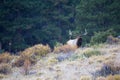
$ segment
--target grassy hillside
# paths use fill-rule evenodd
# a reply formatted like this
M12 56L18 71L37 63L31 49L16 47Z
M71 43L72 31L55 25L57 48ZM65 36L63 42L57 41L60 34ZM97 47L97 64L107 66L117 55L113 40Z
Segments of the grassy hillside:
M51 52L49 46L40 44L39 44L32 47L26 49L22 52L20 52L18 56L12 55L11 55L8 53L0 54L0 80L120 80L120 61L119 63L120 57L120 44L111 44L113 45L107 44L100 44L88 47L81 48L74 50L71 48L67 46L67 48L61 49L64 46L61 46L59 53ZM69 48L71 50L65 50Z

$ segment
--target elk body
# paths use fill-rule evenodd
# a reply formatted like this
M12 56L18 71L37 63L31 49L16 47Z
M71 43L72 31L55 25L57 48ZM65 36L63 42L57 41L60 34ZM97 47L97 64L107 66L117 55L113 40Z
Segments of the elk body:
M67 45L68 45L78 48L82 45L82 39L83 38L79 37L75 39L71 39L67 41Z
M70 29L69 32L70 40L67 41L67 45L71 46L72 47L79 48L82 44L82 37L80 36L75 39L71 39L72 33L72 31ZM87 35L88 33L86 28L84 32L85 33L80 34L83 36Z

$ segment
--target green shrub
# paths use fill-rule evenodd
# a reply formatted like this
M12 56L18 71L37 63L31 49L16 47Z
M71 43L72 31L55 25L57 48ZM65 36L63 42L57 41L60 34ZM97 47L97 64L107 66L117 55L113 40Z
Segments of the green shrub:
M95 49L91 50L88 50L84 52L84 54L86 57L90 57L94 55L100 55L102 53L98 50L93 50Z
M63 44L59 42L56 42L55 45L55 47L63 46Z
M94 33L94 37L93 35L90 41L90 42L92 45L95 44L103 43L108 39L106 38L110 35L114 35L115 32L111 29L110 29L106 31L96 32Z

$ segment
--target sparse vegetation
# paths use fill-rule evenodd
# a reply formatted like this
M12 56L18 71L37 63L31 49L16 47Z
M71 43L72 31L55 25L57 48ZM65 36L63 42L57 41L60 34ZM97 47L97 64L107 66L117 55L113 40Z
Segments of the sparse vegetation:
M44 56L52 50L50 49L49 45L46 45L38 44L36 45L35 45L32 47L26 49L20 54L23 55L31 55L40 56L38 57Z
M1 54L0 55L0 64L3 63L9 63L12 59L12 55L11 57L10 53L6 52Z
M96 56L101 54L102 53L98 50L92 49L94 50L89 50L84 52L84 54L86 57L90 57L96 55Z
M76 60L77 59L83 59L83 56L85 55L81 54L74 54L70 56L69 60L72 61Z
M99 77L95 80L106 80L105 77Z
M37 44L39 45L36 45L32 47L26 49L22 52L20 54L19 58L15 61L14 65L19 67L24 65L25 60L28 59L29 60L31 64L35 64L38 58L40 59L40 57L44 56L51 51L50 47L47 45Z
M105 80L120 80L120 75L110 75L108 76L107 76Z
M5 74L0 74L0 79L2 79L6 77Z
M92 56L88 59L90 60L89 63L92 63L96 61L96 62L100 62L100 63L105 61L106 58L102 55L97 56L95 55L93 56Z
M28 74L30 69L31 63L29 59L25 59L24 64L23 68L24 66L25 75L27 75Z
M11 72L11 65L6 63L2 63L1 65L0 63L0 74L7 74Z
M33 57L35 56L27 55L20 55L13 64L13 66L15 66L19 67L23 66L26 59L30 59L29 60L31 64L35 64L37 60L35 60L37 59Z
M75 51L76 49L77 48L69 45L63 45L61 46L55 47L53 52L56 53L62 53L60 52L66 53L71 51Z
M54 58L48 58L47 64L48 63L49 65L54 64L55 64L59 61L57 59L53 57Z
M12 64L14 65L13 66L11 71L11 64L12 63L8 64L9 62L6 61L0 65L6 64L9 66L7 67L1 67L1 72L0 74L4 74L7 76L6 74L11 75L16 75L16 71L20 76L26 77L24 76L27 75L26 78L29 79L31 79L28 77L32 77L33 80L39 79L43 80L48 79L54 80L52 79L63 79L64 76L64 79L68 80L68 79L67 75L72 79L89 80L94 80L92 79L99 80L110 80L112 79L119 80L119 76L116 74L119 74L120 69L119 62L119 50L120 46L118 45L103 44L99 44L97 45L96 45L88 47L76 49L71 49L71 47L70 46L62 47L65 45L57 46L60 47L64 50L60 50L63 52L59 52L61 54L56 54L53 52L49 54L50 49L47 48L43 53L43 56L40 52L40 46L36 45L32 47L28 48L21 52L20 51L20 55L12 56L13 57L14 57L11 62L16 62ZM9 79L2 76L0 77L4 79ZM19 76L17 75L14 79L18 78ZM114 76L108 76L112 74ZM45 54L44 56L44 52L47 52ZM38 75L42 77L35 76ZM13 72L10 74L8 73ZM70 76L68 75L72 75L73 76ZM15 70L15 71L13 70L14 68ZM61 61L59 60L62 59ZM13 67L16 66L18 67ZM44 46L43 44L42 46ZM59 51L59 49L57 50ZM47 51L48 49L48 52ZM26 75L23 75L24 74ZM115 77L117 78L114 78Z
M119 39L114 37L111 35L107 37L107 41L105 41L109 44L118 44L120 41Z
M80 80L91 80L93 79L89 76L82 76L81 75Z
M102 48L106 46L108 44L102 43L100 44L96 44L89 46L95 49Z
M116 59L112 59L110 60L109 60L105 63L107 67L108 66L110 68L112 73L114 74L118 74L118 73L120 70L120 64L119 59L115 60Z

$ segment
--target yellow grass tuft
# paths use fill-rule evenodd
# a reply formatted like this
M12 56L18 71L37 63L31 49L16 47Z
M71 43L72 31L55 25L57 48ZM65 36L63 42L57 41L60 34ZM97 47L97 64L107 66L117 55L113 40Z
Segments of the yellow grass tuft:
M80 80L91 80L93 79L89 76L82 76L81 75Z
M0 55L0 63L9 63L12 59L12 55L11 57L10 53L6 52L1 54Z
M96 55L96 56L101 54L101 52L100 51L95 49L90 49L92 50L88 50L84 51L84 55L87 57L90 57Z
M97 62L101 63L105 61L105 56L101 55L97 56L93 56L89 58L89 63L91 64L96 61Z
M49 46L47 45L38 44L34 46L26 49L22 52L21 52L20 56L16 61L14 64L15 65L18 67L23 66L26 59L28 59L32 65L33 64L37 62L35 61L42 56L44 56L50 52L51 50Z
M120 80L120 75L110 75L108 76L107 76L105 80Z
M120 48L118 47L116 48L112 48L110 51L110 52L115 53L120 51Z
M51 51L50 47L47 45L38 44L34 46L26 49L23 51L21 55L33 55L40 56L44 56Z
M53 56L52 58L48 58L47 63L49 65L55 64L59 61L55 58Z
M55 47L53 52L56 53L60 53L61 52L66 53L71 51L75 51L77 48L78 47L67 45L63 45L61 46Z

